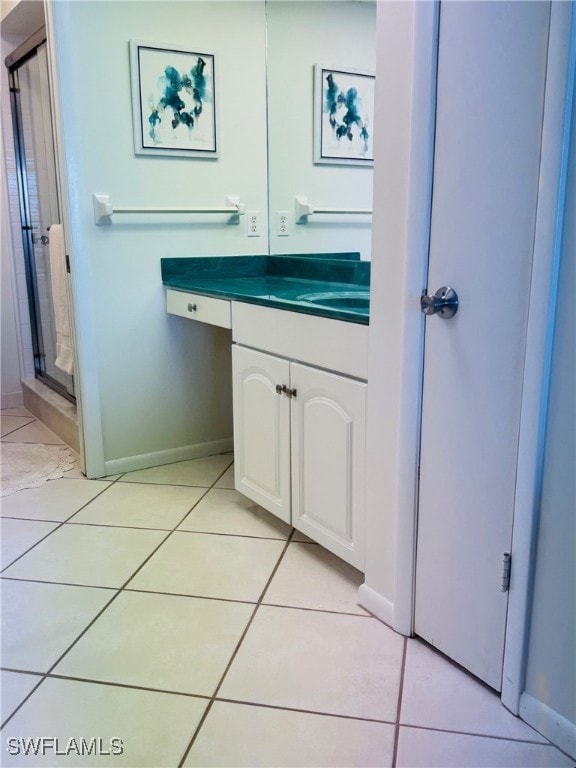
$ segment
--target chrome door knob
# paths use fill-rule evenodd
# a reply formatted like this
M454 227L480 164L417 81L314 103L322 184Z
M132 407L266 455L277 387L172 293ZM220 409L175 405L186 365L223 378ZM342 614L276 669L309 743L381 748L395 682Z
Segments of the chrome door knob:
M420 302L421 311L426 315L432 315L437 314L443 319L448 319L454 316L458 309L458 296L454 289L443 285L433 296L422 294Z

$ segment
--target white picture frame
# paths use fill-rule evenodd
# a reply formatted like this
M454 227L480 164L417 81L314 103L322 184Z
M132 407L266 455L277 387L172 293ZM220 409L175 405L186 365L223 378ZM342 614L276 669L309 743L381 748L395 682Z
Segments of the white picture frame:
M214 53L201 52L196 49L173 47L147 42L133 40L129 41L134 142L135 155L158 156L171 156L214 159L218 157L216 109L216 78Z

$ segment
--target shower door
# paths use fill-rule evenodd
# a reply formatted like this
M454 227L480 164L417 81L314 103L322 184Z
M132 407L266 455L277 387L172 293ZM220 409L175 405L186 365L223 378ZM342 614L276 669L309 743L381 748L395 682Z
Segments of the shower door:
M10 78L18 186L27 289L35 373L36 377L70 400L74 400L74 377L55 366L56 352L56 329L50 270L50 226L61 222L57 183L48 74L46 43L42 42L10 66Z

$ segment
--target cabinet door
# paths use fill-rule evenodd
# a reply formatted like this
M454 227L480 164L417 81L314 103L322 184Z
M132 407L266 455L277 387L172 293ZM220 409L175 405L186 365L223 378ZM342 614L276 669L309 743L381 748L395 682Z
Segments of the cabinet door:
M364 564L364 484L366 384L297 364L291 364L291 387L297 391L291 402L292 482L292 525L362 571Z
M290 523L290 402L285 395L276 393L276 385L289 385L289 363L285 360L240 346L232 345L235 467L235 487L239 491L286 522Z

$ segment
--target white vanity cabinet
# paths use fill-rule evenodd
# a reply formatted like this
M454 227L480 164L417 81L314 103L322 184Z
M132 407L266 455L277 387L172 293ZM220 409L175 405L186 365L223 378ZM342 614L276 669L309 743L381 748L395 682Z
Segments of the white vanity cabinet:
M205 323L226 328L231 328L231 301L173 289L166 289L166 307L168 313Z
M367 326L243 304L233 304L233 371L235 470L235 488L362 571L364 563L364 496L366 375Z
M286 522L291 523L290 472L290 403L288 398L280 395L276 388L289 381L289 362L284 359L233 344L232 353L234 443L235 455L235 488Z

